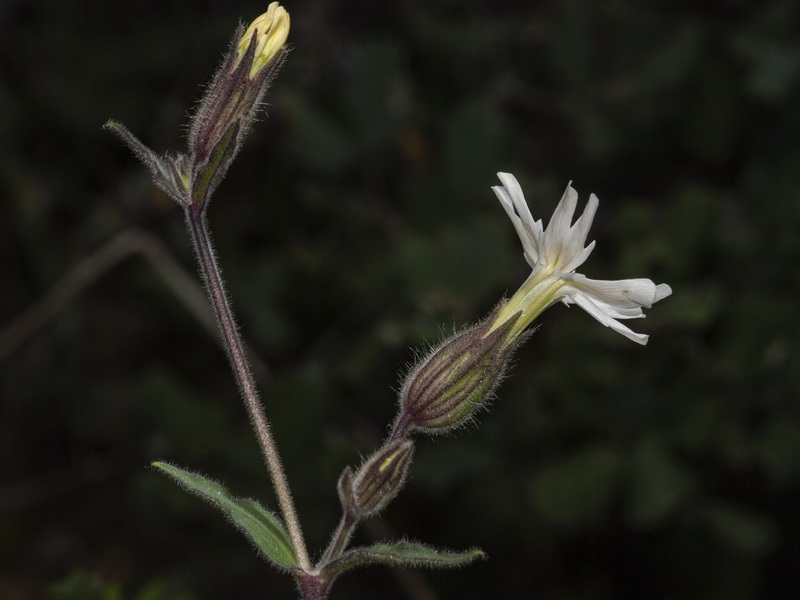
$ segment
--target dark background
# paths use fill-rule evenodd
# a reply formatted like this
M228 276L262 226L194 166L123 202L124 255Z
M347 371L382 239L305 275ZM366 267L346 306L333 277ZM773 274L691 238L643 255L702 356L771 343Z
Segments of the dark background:
M535 217L548 218L569 179L582 195L597 193L601 205L591 236L599 246L581 271L594 278L648 277L671 285L675 293L631 326L653 336L644 349L601 326L580 310L556 306L545 314L480 426L419 444L410 484L380 520L363 529L356 542L402 536L453 549L481 546L490 559L459 571L398 573L377 567L344 576L331 598L743 599L800 597L800 368L797 306L800 252L800 4L792 0L693 2L288 1L293 50L269 97L268 117L259 122L211 206L209 217L240 325L259 360L259 380L312 549L324 547L339 515L334 485L340 471L378 445L393 414L398 375L418 349L483 316L529 274L514 231L490 190L500 169L519 176ZM197 276L179 208L150 184L146 170L100 125L117 118L158 151L181 150L186 117L208 82L239 19L250 20L265 9L265 2L5 1L0 8L0 503L0 598L292 598L292 581L269 568L219 513L147 467L152 459L166 459L224 481L236 492L276 505L222 350L187 306ZM36 303L66 276L44 307Z

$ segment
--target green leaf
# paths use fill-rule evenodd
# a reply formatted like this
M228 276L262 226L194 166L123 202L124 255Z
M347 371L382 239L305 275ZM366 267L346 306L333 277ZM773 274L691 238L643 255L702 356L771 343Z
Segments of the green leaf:
M687 499L693 487L693 480L691 474L668 449L663 441L652 435L644 439L633 452L629 460L627 488L627 518L631 525L645 528L659 525L679 508Z
M155 462L151 465L161 470L174 479L186 489L206 499L226 514L238 529L243 531L255 544L268 560L280 568L286 570L297 568L297 563L289 536L279 519L254 500L234 498L222 484L164 462Z
M49 587L44 596L46 600L124 600L123 586L119 582L113 581L106 581L99 575L78 570L72 573L64 580ZM188 593L178 593L172 586L161 579L156 578L147 582L141 590L134 596L135 600L193 600L193 596Z
M378 544L366 547L356 547L344 553L338 560L334 561L325 567L325 571L329 572L335 576L358 567L379 564L397 567L453 568L464 566L480 558L485 558L485 553L479 549L472 549L462 552L440 551L418 543L403 541L390 544Z
M779 533L774 523L765 515L747 508L725 503L718 503L709 507L704 515L711 529L726 545L747 554L765 556L773 552L778 542Z
M114 584L108 586L101 581L97 576L81 571L73 572L67 579L51 586L48 590L45 597L49 600L106 600L109 594L109 589L118 585Z

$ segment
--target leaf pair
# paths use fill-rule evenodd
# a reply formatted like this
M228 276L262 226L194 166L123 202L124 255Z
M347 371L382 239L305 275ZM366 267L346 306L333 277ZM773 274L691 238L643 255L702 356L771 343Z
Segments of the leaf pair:
M222 484L200 475L163 462L155 462L151 464L168 475L189 492L199 495L224 513L255 545L266 560L283 571L294 571L299 574L300 570L289 534L278 517L264 508L255 500L234 497ZM459 567L485 556L481 550L473 549L463 552L442 552L414 542L402 541L393 543L352 548L323 568L324 574L333 578L356 567L378 564L393 566L438 568Z

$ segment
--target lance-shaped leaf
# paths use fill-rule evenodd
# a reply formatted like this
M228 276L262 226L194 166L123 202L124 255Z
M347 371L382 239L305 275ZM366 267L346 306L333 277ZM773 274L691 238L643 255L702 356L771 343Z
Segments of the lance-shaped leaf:
M397 567L455 568L465 566L478 559L487 557L481 549L472 549L461 552L440 551L419 543L406 541L387 544L378 544L366 547L359 547L353 548L346 552L338 559L330 563L325 567L325 571L335 577L349 570L359 567L380 564Z
M251 499L234 498L222 484L164 462L155 462L151 464L171 477L187 490L198 495L207 500L227 515L234 524L238 528L250 539L270 562L284 570L291 570L297 568L297 563L290 538L283 525L275 515L265 509L257 502Z
M182 206L187 204L189 179L187 169L185 156L180 155L176 157L163 157L159 156L144 144L121 123L110 120L103 127L117 135L149 170L155 184L163 190L174 200Z

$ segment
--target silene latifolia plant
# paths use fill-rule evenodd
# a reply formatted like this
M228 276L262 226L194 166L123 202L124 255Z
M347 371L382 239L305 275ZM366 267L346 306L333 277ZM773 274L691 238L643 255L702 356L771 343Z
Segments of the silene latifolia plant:
M469 423L501 382L513 353L529 336L531 325L544 310L559 301L579 306L601 323L639 344L647 344L648 336L631 331L621 320L644 317L643 310L671 294L670 286L643 279L596 281L576 272L592 252L595 242L584 245L599 202L593 194L582 214L573 223L578 193L568 185L547 226L532 217L519 184L512 174L498 173L501 185L492 188L519 235L531 274L511 299L502 299L486 319L460 332L433 349L407 373L399 393L399 410L384 444L357 467L345 467L338 481L338 496L343 512L329 545L315 561L310 556L271 429L260 402L211 243L206 216L208 203L237 153L261 108L267 90L286 58L290 16L276 1L247 27L238 27L227 55L189 123L187 153L160 156L144 145L124 125L110 120L105 127L119 136L151 172L154 182L181 206L236 381L259 443L279 503L280 517L253 500L237 498L218 482L162 461L152 465L220 509L254 544L266 560L295 579L301 600L322 600L338 576L349 570L371 564L419 567L461 567L483 556L479 549L448 553L405 540L362 547L349 547L350 538L360 522L382 511L405 485L414 453L415 434L437 435Z

